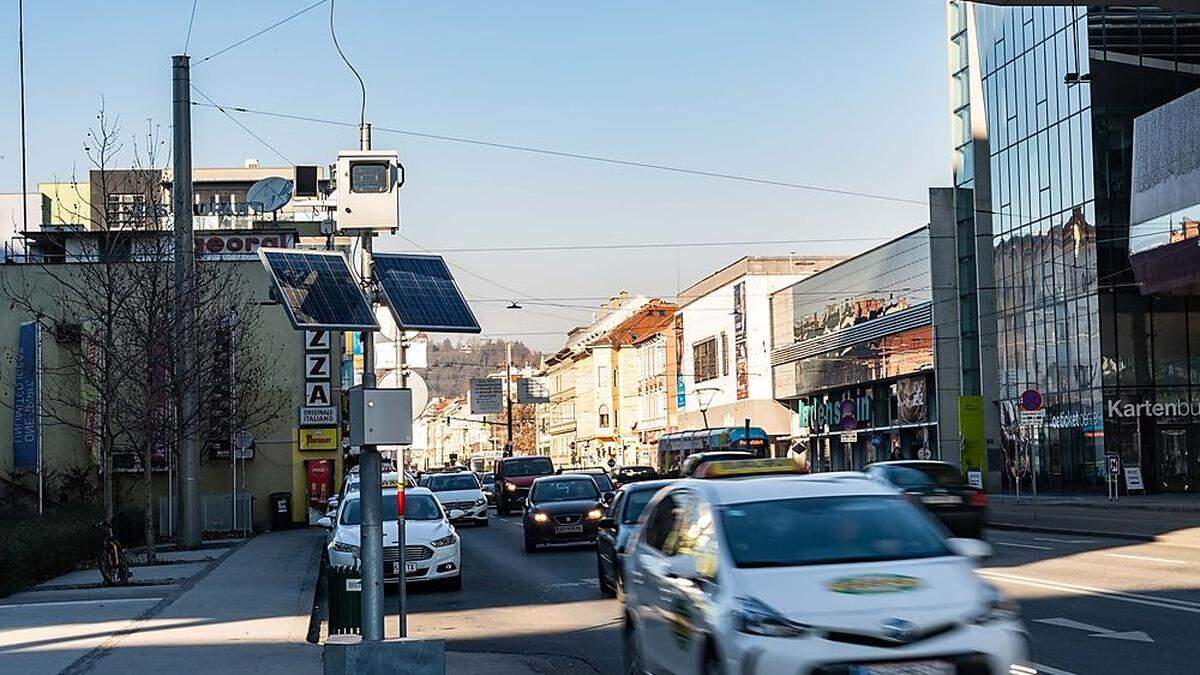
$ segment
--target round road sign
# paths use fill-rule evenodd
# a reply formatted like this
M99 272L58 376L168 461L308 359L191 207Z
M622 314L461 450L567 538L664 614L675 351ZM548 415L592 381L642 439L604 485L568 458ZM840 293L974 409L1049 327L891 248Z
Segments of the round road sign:
M1035 389L1027 389L1019 396L1019 404L1024 411L1033 412L1040 410L1043 404L1043 398L1041 393Z

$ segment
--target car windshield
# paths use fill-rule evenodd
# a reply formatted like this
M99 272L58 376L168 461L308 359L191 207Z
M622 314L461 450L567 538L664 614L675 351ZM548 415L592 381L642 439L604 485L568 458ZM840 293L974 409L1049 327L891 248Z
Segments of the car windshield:
M939 532L930 521L902 497L848 496L841 497L797 498L745 503L726 506L721 509L721 520L732 558L738 567L779 567L913 559L951 555Z
M450 474L432 477L428 484L429 489L435 492L448 491L469 490L478 489L479 485L473 475L467 474Z
M481 481L482 483L486 484L494 482L494 474L490 472L482 475Z
M655 471L648 467L634 467L621 470L617 474L620 479L627 481L636 481L653 479L657 477Z
M950 465L930 463L887 467L888 476L892 483L902 487L945 486L962 486L966 484L958 469Z
M430 495L426 494L406 495L406 519L426 521L443 519L442 512L436 500ZM347 502L341 516L341 523L347 525L361 525L361 503L359 499L354 499ZM383 517L385 521L398 521L398 506L395 492L389 494L385 493L382 501L383 511Z
M550 460L545 458L524 458L522 459L516 459L505 462L503 468L503 474L508 477L517 477L553 474L553 469Z
M544 480L534 485L532 493L532 502L549 502L594 499L598 499L599 495L594 482L590 479L581 477L582 478L568 479Z
M647 504L658 491L650 488L629 492L625 499L625 508L621 518L622 524L631 524L636 523Z
M595 481L598 488L603 492L609 492L615 489L608 475L604 473L595 473L588 472L579 474L588 476Z

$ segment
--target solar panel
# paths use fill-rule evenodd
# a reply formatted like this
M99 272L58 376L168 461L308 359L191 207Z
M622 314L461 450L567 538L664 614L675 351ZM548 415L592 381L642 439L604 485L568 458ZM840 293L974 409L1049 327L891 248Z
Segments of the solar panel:
M375 253L374 258L374 275L385 299L400 326L407 330L421 330L433 332L480 333L481 328L457 286L445 262L440 256L407 254L387 254Z
M270 272L289 319L295 329L311 329L373 331L379 328L367 298L342 253L330 251L308 251L264 248L259 251L261 260Z

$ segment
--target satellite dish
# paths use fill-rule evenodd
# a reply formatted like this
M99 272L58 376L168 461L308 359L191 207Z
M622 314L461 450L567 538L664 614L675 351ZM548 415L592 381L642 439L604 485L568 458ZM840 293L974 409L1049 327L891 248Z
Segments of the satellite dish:
M273 213L288 203L293 196L294 184L292 180L276 176L272 176L257 181L247 190L246 201L252 209L259 213Z

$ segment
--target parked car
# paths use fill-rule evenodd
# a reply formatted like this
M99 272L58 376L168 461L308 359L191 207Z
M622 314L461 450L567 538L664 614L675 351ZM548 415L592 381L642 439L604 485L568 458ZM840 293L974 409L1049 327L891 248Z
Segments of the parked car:
M521 456L504 458L497 460L494 473L494 489L498 515L510 515L517 506L523 504L535 479L542 476L553 475L554 469L551 459L545 456Z
M428 489L414 488L407 491L405 497L405 542L404 571L406 582L441 582L456 591L462 588L461 550L459 537L448 517L459 513L448 514ZM359 563L361 542L361 503L358 494L348 497L339 508L336 520L327 516L320 519L319 525L332 529L327 551L330 564L337 566L354 566ZM396 489L387 489L383 493L384 542L383 557L385 582L399 582L401 567L398 543L398 503Z
M452 518L452 522L467 521L484 526L489 525L487 503L480 485L474 473L467 471L456 473L433 474L428 483L428 488L442 504L443 508L449 512L458 511L463 514L458 518Z
M653 467L637 465L633 466L618 467L613 471L612 476L615 487L619 488L632 483L659 479L659 475Z
M984 491L970 486L957 466L946 462L920 460L881 461L869 465L864 469L867 475L902 491L912 499L919 502L931 513L955 536L981 538L986 521L987 496Z
M525 552L532 553L542 544L592 542L596 540L598 524L604 514L604 508L599 491L594 480L586 475L541 476L532 482L522 523Z
M627 552L623 600L625 672L786 674L807 673L1007 673L1028 658L1030 642L1017 606L974 571L991 549L986 543L970 539L946 539L939 527L899 491L854 472L680 481L659 491L648 505Z
M623 586L622 565L628 542L638 526L638 520L646 505L661 488L671 484L672 480L656 480L631 483L618 490L604 518L598 523L597 546L597 575L601 593L607 596L620 595Z

